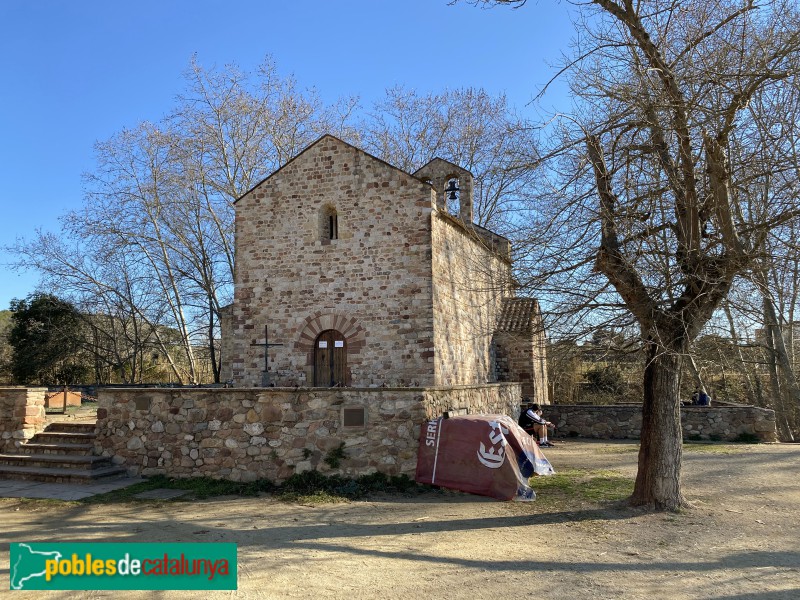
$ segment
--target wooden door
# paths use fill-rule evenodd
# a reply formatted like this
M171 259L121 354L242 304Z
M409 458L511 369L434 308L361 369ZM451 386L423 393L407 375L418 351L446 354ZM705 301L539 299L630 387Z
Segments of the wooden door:
M345 338L341 333L335 330L326 330L319 335L315 343L314 378L314 386L319 387L330 387L340 384L347 385L346 350Z

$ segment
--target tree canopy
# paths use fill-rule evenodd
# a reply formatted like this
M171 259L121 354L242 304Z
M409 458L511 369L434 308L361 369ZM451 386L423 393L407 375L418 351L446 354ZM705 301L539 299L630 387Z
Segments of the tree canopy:
M15 383L26 385L42 385L71 384L83 381L89 371L84 351L84 331L80 314L71 304L50 294L34 294L25 299L11 301L12 325L8 337L9 343L13 350L11 361L11 372Z

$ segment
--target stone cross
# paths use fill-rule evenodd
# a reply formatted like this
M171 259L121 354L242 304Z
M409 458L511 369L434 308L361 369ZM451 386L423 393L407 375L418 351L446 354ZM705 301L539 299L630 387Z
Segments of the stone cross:
M279 343L275 344L270 344L268 340L268 327L266 324L264 329L265 339L264 343L254 343L250 345L252 346L264 347L265 357L264 355L265 362L264 369L262 372L262 387L270 387L270 382L269 369L268 362L269 356L268 352L270 347L280 346L284 345Z

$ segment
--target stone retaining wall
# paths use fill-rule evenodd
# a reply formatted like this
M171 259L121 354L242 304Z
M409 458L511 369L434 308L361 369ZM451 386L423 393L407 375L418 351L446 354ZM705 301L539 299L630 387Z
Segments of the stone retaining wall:
M0 387L0 452L9 452L44 428L45 420L45 396L46 388Z
M775 415L773 410L749 406L713 406L709 407L682 407L681 412L681 420L685 438L732 441L742 434L756 435L761 441L770 442L778 441L776 430ZM581 437L609 439L639 438L641 429L641 406L637 405L551 405L544 408L544 416L557 425L559 435L567 436L576 434Z
M436 418L447 412L452 415L467 414L504 414L514 417L519 414L520 406L520 400L522 396L520 383L497 383L478 386L459 386L443 388L425 388L423 398L428 419Z
M520 393L519 384L491 384L483 386L460 386L449 388L419 388L321 389L317 388L201 389L103 389L99 391L97 451L128 467L131 474L165 474L176 477L206 476L243 482L263 478L279 482L294 474L312 469L351 476L379 471L388 474L414 475L420 424L447 411L458 414L491 413L517 414ZM342 443L345 454L337 467L335 458Z

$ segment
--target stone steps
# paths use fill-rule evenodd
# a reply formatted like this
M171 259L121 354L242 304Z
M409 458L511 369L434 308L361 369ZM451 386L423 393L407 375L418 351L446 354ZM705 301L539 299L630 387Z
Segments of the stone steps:
M43 468L20 466L6 466L0 465L0 480L4 479L25 480L56 483L91 483L101 480L107 480L119 478L126 476L127 470L123 467L106 467L95 469L80 469L49 467Z
M0 454L0 480L5 479L25 480L61 483L86 483L123 477L127 475L127 470L123 467L112 465L110 457L93 455L96 423L55 422L48 425L45 431L38 433L27 443L20 445L14 453Z
M106 457L90 455L78 455L54 454L0 454L0 466L26 466L42 468L46 468L52 466L68 469L92 469L102 467L111 466L111 462L110 457Z
M83 455L92 453L95 445L91 443L82 443L78 444L72 443L35 443L29 442L18 447L18 451L25 454L44 454L67 455L73 454L78 455Z
M91 422L87 423L81 422L52 422L46 427L46 432L51 433L83 433L94 434L96 429L96 422Z
M72 444L93 443L96 436L94 433L73 432L65 431L59 431L55 432L45 431L36 434L30 441L34 443L57 444Z

